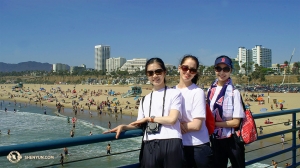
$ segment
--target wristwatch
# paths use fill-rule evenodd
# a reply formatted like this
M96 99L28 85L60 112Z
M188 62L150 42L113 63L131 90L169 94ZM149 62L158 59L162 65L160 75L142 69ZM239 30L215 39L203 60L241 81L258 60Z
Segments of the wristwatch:
M152 122L153 124L155 116L151 116L150 118L150 122Z

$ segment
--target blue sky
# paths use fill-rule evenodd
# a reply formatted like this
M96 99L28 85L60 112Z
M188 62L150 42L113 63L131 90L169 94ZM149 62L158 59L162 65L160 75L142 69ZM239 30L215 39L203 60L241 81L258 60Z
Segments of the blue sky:
M201 63L205 65L212 65L216 57L224 54L235 58L239 47L243 46L249 49L253 48L257 45L272 49L273 63L282 63L286 60L289 60L294 48L296 49L292 62L300 60L300 0L294 0L164 0L41 0L0 0L0 62L11 63L16 63L28 61L33 61L53 63L63 63L73 66L85 64L90 68L94 68L94 45L111 45L111 57L123 57L127 59L159 57L169 64L178 65L181 57L186 54L192 54L198 57Z

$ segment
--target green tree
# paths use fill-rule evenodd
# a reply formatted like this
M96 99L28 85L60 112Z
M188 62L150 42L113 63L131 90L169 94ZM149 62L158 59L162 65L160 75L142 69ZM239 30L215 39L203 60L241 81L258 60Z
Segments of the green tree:
M295 62L294 64L293 62L293 69L292 67L293 71L293 74L299 74L299 62Z
M280 69L280 64L275 65L277 66L278 70L277 70L279 73Z

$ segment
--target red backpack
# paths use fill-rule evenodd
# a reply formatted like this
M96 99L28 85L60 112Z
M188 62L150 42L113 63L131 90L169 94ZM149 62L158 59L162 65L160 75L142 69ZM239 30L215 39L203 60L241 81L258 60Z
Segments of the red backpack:
M208 130L209 135L213 134L215 127L215 120L209 105L210 104L206 103L206 126Z
M248 144L253 142L257 140L258 133L257 135L256 125L254 119L252 115L252 113L249 109L245 109L245 105L242 99L242 95L241 98L242 105L245 113L245 118L241 119L239 128L237 129L233 135L238 143Z

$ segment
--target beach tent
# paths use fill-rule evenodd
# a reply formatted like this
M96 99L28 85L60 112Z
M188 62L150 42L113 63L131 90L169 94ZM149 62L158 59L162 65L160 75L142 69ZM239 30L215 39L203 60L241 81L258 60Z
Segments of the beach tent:
M262 108L261 107L260 112L267 112L268 109L266 108Z

